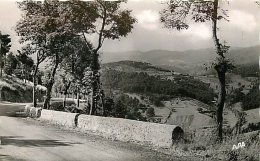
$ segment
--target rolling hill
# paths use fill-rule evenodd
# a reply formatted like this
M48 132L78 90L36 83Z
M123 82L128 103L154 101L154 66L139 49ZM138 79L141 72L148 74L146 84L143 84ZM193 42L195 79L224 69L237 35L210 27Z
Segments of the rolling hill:
M105 52L101 57L103 63L114 62L118 61L127 60L139 61L148 62L156 66L163 67L163 68L176 71L180 73L196 75L205 72L204 64L210 63L214 59L216 55L214 49L199 49L197 50L176 51L158 50L153 50L144 52L140 51L116 52ZM258 64L260 45L256 46L241 48L231 48L228 57L233 60L236 65L247 64Z
M178 124L185 128L193 128L198 129L206 127L211 127L215 125L214 119L210 116L204 113L200 113L198 109L208 112L215 110L211 103L216 95L217 90L213 91L211 90L216 87L218 80L214 75L200 76L192 76L188 74L183 74L170 71L161 67L154 66L150 63L125 60L117 62L102 64L102 75L101 82L103 83L103 87L109 91L114 90L120 91L134 98L136 98L147 107L154 107L157 122L169 124ZM238 83L247 87L252 83L239 75L234 74L230 74L227 76L229 85L238 88ZM225 126L234 127L237 121L237 118L233 112L226 108L225 107L224 116ZM154 104L154 100L159 100L164 103L160 105ZM241 60L245 63L249 63L249 60ZM197 124L197 122L203 122L203 124Z

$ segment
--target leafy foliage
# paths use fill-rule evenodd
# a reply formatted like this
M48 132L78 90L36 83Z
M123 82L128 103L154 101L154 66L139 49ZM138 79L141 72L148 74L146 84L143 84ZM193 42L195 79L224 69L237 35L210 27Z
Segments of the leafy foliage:
M173 0L166 2L167 7L160 12L161 16L161 21L165 26L167 28L176 28L177 30L188 29L189 25L186 22L188 17L189 18L195 22L203 22L212 20L213 14L214 6L212 1L196 0L185 1L179 0ZM219 21L221 19L226 19L227 15L226 14L226 10L222 10L222 15L219 15L218 17Z
M0 38L1 52L2 57L3 56L8 53L11 47L11 40L10 35L6 34L1 34L1 31L0 33Z
M2 76L2 70L5 64L4 63L4 59L3 59L9 51L11 46L11 40L10 35L6 34L1 34L1 30L0 33L0 66L1 74L0 76Z
M245 94L241 91L243 91L243 87L239 87L241 88L238 88L232 91L231 94L230 93L227 97L228 104L232 105L232 104L243 101L245 98Z
M18 60L16 58L13 54L14 53L10 53L7 55L6 62L6 63L4 67L4 70L6 74L11 75L13 74L15 69L16 69L18 64Z
M151 117L155 116L155 113L154 108L150 107L149 107L146 112L147 117Z
M72 69L73 64L77 63L77 59L81 61L71 74L75 77L82 77L77 79L79 82L83 77L84 70L88 65L93 72L91 84L93 100L92 106L96 106L96 100L100 93L98 93L101 89L99 79L100 74L98 70L100 68L98 56L99 49L101 48L105 39L118 39L123 36L127 36L131 31L136 20L130 15L132 11L125 9L121 9L120 6L124 1L109 1L97 0L88 2L76 0L72 0L64 2L47 0L43 2L27 0L29 1L18 2L18 7L23 11L22 19L17 23L16 30L21 37L21 43L27 42L31 42L31 48L39 53L42 53L41 58L47 57L49 59L51 70L52 70L49 81L47 84L47 91L46 104L43 106L46 108L50 99L50 95L54 81L55 74L61 62L66 58L71 61L68 68ZM96 46L93 48L91 42L87 39L89 34L96 34L98 41ZM85 52L89 54L81 54L81 57L75 57L72 53ZM83 39L78 38L80 35ZM84 41L86 45L82 45ZM88 56L88 60L84 59Z
M90 84L90 92L92 92L92 99L90 114L95 114L98 103L98 101L102 100L104 95L103 96L101 86L100 79L100 75L99 68L100 70L99 55L99 51L102 46L105 39L119 39L126 36L130 33L133 28L133 24L136 22L135 18L131 16L131 11L126 9L121 9L120 5L126 1L122 0L118 1L109 1L97 0L89 2L85 2L77 0L67 2L66 8L69 12L70 21L70 26L73 31L81 35L85 38L86 43L90 42L87 38L86 34L95 34L98 39L97 43L91 51L92 53L92 58L91 65L89 70L85 72L88 76L88 79L85 79L86 84Z

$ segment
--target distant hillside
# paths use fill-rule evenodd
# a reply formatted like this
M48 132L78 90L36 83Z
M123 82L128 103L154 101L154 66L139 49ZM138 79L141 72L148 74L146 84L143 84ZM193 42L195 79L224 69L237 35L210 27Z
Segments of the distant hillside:
M112 69L107 70L102 70L101 81L105 90L119 90L124 92L135 93L143 94L149 96L151 101L152 99L155 103L158 99L161 100L167 100L173 97L188 97L196 99L208 104L212 103L215 95L213 90L208 83L205 83L199 80L187 75L173 75L168 79L160 75L152 75L148 72L128 72ZM168 72L163 72L166 73Z
M159 50L155 50L144 52L139 51L119 52L107 52L102 55L102 62L106 63L110 62L114 62L118 61L127 60L139 61L148 62L157 66L185 74L185 73L190 74L200 74L205 72L204 64L206 64L214 60L216 56L214 49L197 49L199 50L176 51ZM228 57L235 61L233 62L238 65L243 64L249 64L254 63L252 64L258 63L260 46L252 46L254 47L240 48L231 48Z
M147 71L145 72L152 71L165 72L169 72L171 71L160 67L153 66L152 64L145 62L141 62L133 61L125 60L127 61L122 61L110 63L103 64L102 66L104 70L107 69L112 69L120 71L129 72L136 72Z

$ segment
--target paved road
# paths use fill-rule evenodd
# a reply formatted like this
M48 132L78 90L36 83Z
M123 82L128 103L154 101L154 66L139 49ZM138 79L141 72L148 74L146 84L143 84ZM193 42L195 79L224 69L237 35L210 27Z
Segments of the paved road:
M177 160L177 159L148 149L148 147L144 147L128 143L124 143L116 141L111 141L100 137L83 134L74 131L70 131L49 125L39 121L27 118L22 118L3 116L0 116L0 137L1 141L0 150L0 160L7 161L153 161L157 160L160 161ZM11 107L11 104L0 104L0 111L6 108Z

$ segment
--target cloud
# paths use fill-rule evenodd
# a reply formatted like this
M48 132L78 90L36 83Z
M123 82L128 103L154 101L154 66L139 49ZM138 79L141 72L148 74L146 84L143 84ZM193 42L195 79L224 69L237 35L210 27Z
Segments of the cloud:
M154 30L158 28L159 24L159 13L151 10L145 10L140 13L136 15L138 22L139 25L144 28L150 30Z
M206 39L210 38L212 34L211 33L210 26L207 26L207 24L199 23L195 24L191 24L189 28L187 30L183 30L183 33L181 33L185 36L189 36L196 39L198 38L202 39Z
M247 13L243 11L237 10L231 10L230 13L230 18L229 16L230 24L230 25L234 26L245 31L251 31L255 30L255 29L257 26L257 22L254 16L254 15Z

